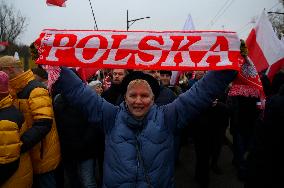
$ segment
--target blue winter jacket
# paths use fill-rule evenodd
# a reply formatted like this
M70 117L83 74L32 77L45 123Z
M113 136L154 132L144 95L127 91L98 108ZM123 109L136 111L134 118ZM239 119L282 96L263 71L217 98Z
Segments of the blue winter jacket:
M174 187L174 146L173 142L175 129L186 126L190 120L197 117L204 109L211 105L216 95L222 93L235 76L236 71L229 70L208 72L204 77L189 90L181 95L175 100L172 103L158 107L154 104L143 120L137 120L128 112L124 102L119 106L114 106L96 94L92 89L87 86L71 71L66 68L62 68L61 76L57 82L57 86L65 96L69 102L79 108L82 112L86 114L90 122L102 125L105 132L105 153L104 164L103 187L112 188L170 188Z

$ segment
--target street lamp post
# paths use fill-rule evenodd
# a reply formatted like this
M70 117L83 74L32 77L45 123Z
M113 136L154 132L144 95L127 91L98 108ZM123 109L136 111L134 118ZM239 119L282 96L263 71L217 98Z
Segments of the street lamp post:
M274 14L283 14L284 16L284 11L283 13L281 12L274 12L270 11L266 13L271 14L273 13Z
M130 26L135 22L139 20L145 19L149 19L150 17L149 16L135 19L129 20L128 15L128 9L127 11L127 31L128 31Z

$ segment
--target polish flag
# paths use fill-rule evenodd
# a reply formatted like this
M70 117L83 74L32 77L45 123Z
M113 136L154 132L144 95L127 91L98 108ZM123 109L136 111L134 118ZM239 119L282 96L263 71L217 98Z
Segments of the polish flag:
M174 85L178 84L179 80L180 77L183 72L181 71L172 71L172 77L171 75L170 85ZM183 30L195 30L195 27L192 19L191 14L189 14L187 19L183 27Z
M68 0L46 0L46 4L50 6L53 6L66 7L65 2L66 1Z
M260 72L267 69L266 74L271 81L273 77L284 65L284 43L280 40L277 37L267 16L264 10L256 25L252 30L249 35L246 41L249 53L248 55L254 64L258 72Z

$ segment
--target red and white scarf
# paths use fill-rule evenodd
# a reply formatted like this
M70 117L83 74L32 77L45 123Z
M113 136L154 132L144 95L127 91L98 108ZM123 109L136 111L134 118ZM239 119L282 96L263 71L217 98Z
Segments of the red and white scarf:
M228 94L230 96L238 96L253 97L260 98L262 94L263 90L262 83L260 79L260 77L254 65L248 57L244 58L246 59L242 59L247 62L242 64L244 65L242 66L236 79L233 81L232 86Z
M58 30L50 29L48 30L43 30L36 42L39 49L40 56L37 63L42 64L73 67L119 68L132 69L148 69L171 70L209 70L232 69L239 70L239 59L240 55L239 51L240 42L236 32L212 31L166 31L162 32L146 31L136 31L132 32L118 31Z
M51 82L49 85L57 79L60 71L52 66L84 67L109 68L140 69L175 70L180 70L184 71L193 70L215 70L230 69L239 70L244 61L240 54L240 40L235 32L215 31L164 31L160 32L152 31L133 31L129 32L123 31L106 31L84 30L63 30L47 29L42 31L35 43L39 51L39 58L36 63L47 65L52 65L45 68L49 71L49 75ZM254 86L258 84L259 79L255 79L255 74L245 74L245 81L252 81ZM247 71L242 70L239 76L242 78Z

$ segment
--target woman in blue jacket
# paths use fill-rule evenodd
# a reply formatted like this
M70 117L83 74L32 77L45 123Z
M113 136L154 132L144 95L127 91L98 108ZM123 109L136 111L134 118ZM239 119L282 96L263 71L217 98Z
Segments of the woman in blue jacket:
M150 75L135 72L127 77L124 82L125 90L125 99L119 106L115 106L107 102L88 87L70 70L62 67L60 76L56 84L56 86L71 104L79 108L88 118L89 122L102 126L105 133L105 151L103 187L112 188L118 187L123 188L133 187L134 188L170 188L174 187L174 134L177 129L188 125L188 122L196 117L211 104L218 94L222 93L235 76L237 72L232 70L218 71L210 71L188 91L182 94L170 104L157 107L154 103L154 99L158 85Z

